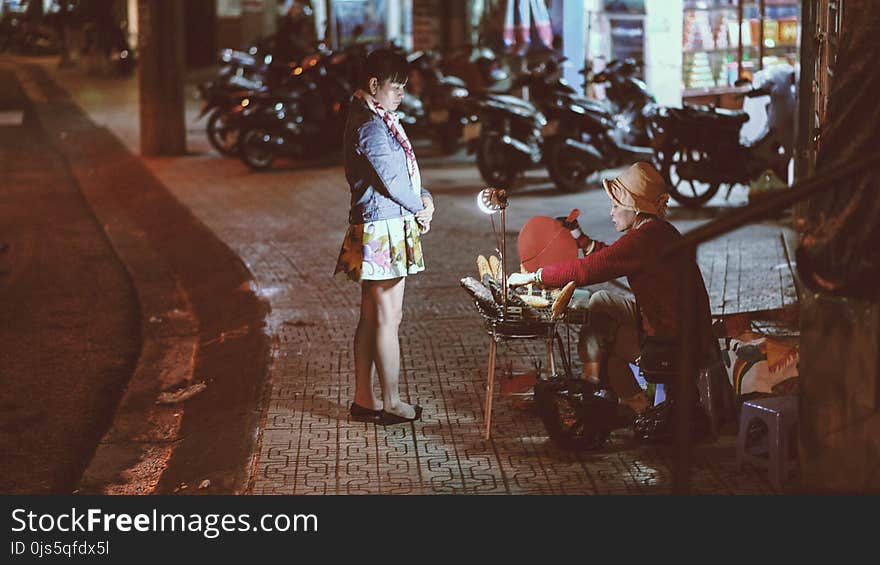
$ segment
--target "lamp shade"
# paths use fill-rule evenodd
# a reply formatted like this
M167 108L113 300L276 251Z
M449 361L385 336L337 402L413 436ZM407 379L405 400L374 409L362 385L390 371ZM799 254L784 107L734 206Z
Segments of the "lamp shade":
M530 272L547 265L578 258L578 246L568 229L563 226L561 222L553 218L544 216L534 216L527 221L521 230L517 240L518 253L523 267Z
M507 207L508 202L506 190L492 187L488 187L477 193L477 204L479 209L484 213L489 214L493 214Z

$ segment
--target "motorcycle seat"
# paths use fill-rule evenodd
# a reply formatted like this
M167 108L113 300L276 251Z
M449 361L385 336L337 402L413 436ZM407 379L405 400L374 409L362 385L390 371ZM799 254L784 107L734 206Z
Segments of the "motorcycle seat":
M503 105L518 106L530 110L535 110L534 106L531 103L516 96L508 94L495 94L491 93L486 96L487 100L496 102Z
M465 81L458 77L450 75L445 75L438 79L438 83L445 86L458 87L462 88L466 88L466 84Z
M569 102L577 104L591 110L605 114L609 114L608 107L602 102L598 100L581 96L573 96L569 98Z
M744 123L749 120L749 116L744 110L731 110L702 105L685 105L684 109L688 115L698 118L703 117L711 117L739 125Z

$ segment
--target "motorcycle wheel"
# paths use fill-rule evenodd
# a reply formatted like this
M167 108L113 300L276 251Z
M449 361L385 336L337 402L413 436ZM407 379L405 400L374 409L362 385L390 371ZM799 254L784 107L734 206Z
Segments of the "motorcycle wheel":
M673 153L668 153L663 157L660 172L670 187L670 196L683 206L693 208L701 206L710 200L720 189L720 182L705 182L680 178L678 174L678 166L685 162L696 163L707 158L701 152L693 150L680 150Z
M566 146L563 139L553 140L547 148L547 169L552 181L561 191L569 193L581 191L588 186L587 179L597 170L574 150Z
M239 145L239 151L241 160L254 170L265 170L271 167L276 155L272 147L268 146L266 139L268 132L260 128L256 128L245 131L241 133L241 141Z
M221 107L213 111L209 117L207 123L207 134L209 141L214 148L223 155L228 156L237 156L239 149L239 133L238 128L229 124L229 115L226 109Z
M478 168L484 181L491 186L510 190L517 176L517 170L509 164L505 154L505 149L498 136L481 136L478 143L476 159Z

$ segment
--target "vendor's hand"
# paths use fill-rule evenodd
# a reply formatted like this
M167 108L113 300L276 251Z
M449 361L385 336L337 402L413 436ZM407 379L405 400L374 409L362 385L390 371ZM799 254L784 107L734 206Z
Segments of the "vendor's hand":
M569 230L571 235L574 239L578 239L582 234L579 224L577 219L579 215L579 210L573 209L567 217L556 217L555 219L559 221L565 228Z
M427 234L430 230L430 222L417 221L418 227L419 227L419 231L421 235Z
M514 273L509 276L508 281L508 286L512 287L516 287L523 286L535 283L536 279L536 273Z

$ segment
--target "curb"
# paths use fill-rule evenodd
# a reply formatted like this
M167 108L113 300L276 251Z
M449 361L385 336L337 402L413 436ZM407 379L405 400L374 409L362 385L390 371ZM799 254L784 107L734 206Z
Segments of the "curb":
M263 330L268 305L251 291L251 274L236 255L191 214L109 130L95 125L37 65L17 66L17 74L55 151L63 157L118 257L128 271L137 294L141 317L141 350L137 364L109 428L81 478L78 494L145 494L193 490L207 478L211 494L244 492L247 487L268 359L268 339ZM159 396L200 383L207 385L203 392L178 403L158 404ZM226 425L219 431L218 418Z

